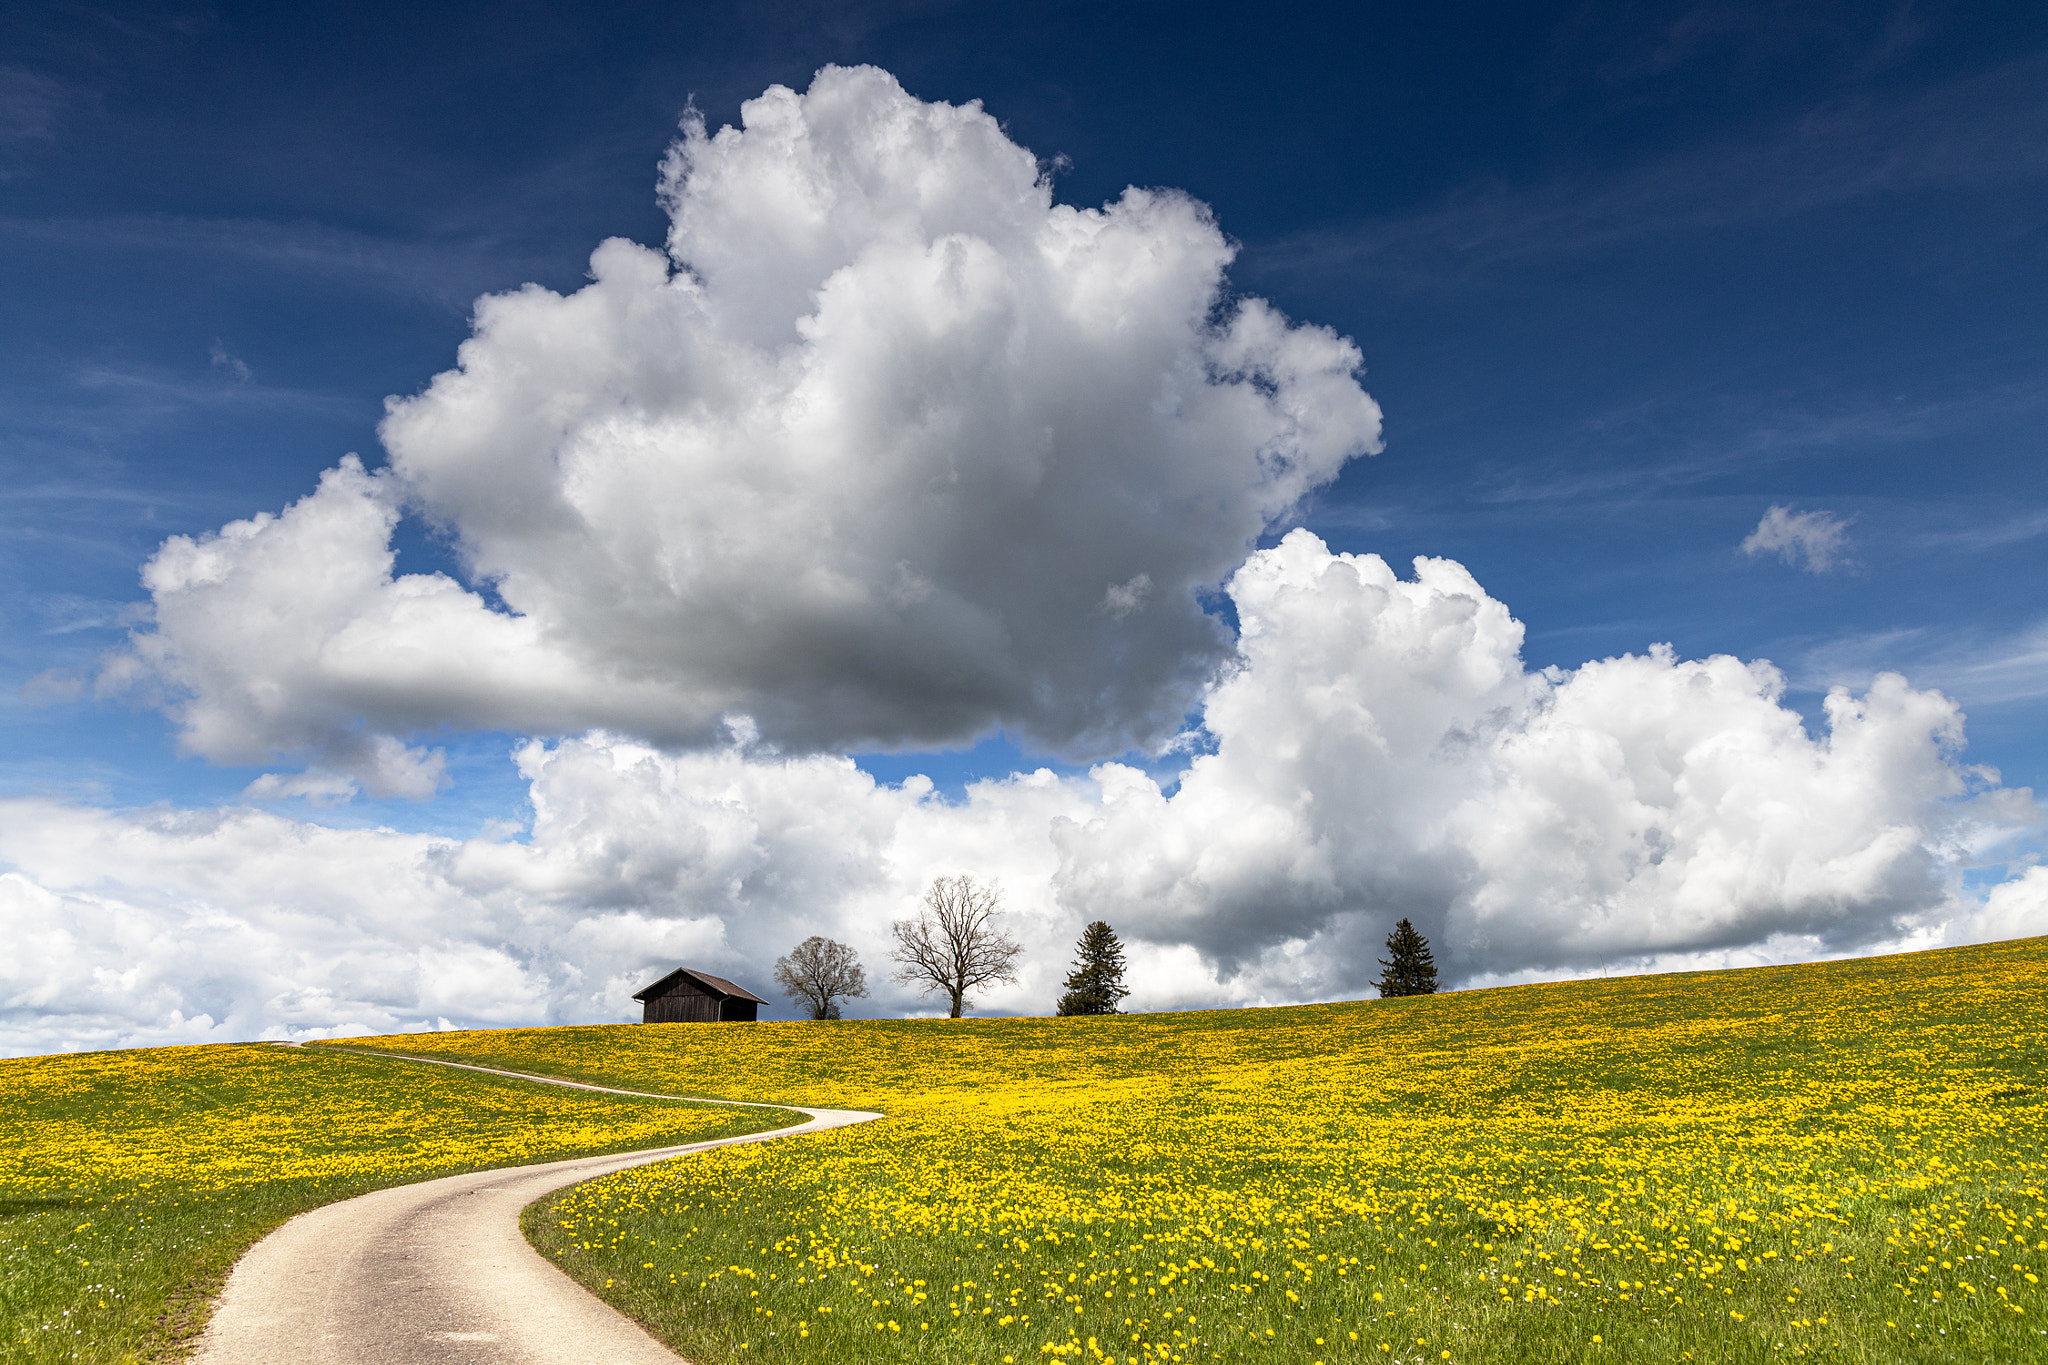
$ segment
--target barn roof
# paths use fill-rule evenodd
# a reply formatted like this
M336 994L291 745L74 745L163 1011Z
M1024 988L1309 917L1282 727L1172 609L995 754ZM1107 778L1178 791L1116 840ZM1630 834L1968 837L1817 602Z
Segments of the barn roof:
M703 972L682 968L677 968L633 995L632 999L643 1002L666 993L680 980L689 980L711 995L720 998L739 998L766 1005L771 1003L739 986L730 980Z

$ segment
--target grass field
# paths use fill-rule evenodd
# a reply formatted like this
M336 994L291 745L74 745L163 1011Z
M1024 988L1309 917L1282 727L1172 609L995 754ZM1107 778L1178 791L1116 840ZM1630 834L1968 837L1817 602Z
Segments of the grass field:
M1106 1018L580 1028L414 1036L389 1045L652 1089L884 1109L889 1120L797 1142L740 1148L591 1182L528 1210L528 1233L547 1255L697 1361L1434 1361L2048 1361L2048 1152L2048 939L1935 953L1744 972L1622 979L1308 1008Z
M207 1298L237 1256L264 1233L297 1212L368 1190L461 1171L666 1144L778 1126L793 1117L784 1113L629 1100L341 1053L251 1045L152 1049L0 1061L0 1362L112 1362L175 1357L203 1323Z

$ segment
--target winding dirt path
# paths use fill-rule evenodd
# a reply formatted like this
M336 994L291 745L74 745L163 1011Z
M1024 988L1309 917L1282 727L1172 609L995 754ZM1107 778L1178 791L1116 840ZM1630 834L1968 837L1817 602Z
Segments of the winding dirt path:
M558 1188L624 1169L725 1145L781 1139L881 1118L882 1114L773 1105L746 1106L800 1111L810 1119L800 1126L691 1144L472 1173L377 1191L298 1215L250 1249L234 1267L194 1356L195 1365L421 1365L443 1362L488 1365L672 1365L679 1359L631 1321L598 1300L531 1248L519 1230L523 1207ZM403 1054L374 1054L597 1092L647 1098L695 1099L625 1090Z

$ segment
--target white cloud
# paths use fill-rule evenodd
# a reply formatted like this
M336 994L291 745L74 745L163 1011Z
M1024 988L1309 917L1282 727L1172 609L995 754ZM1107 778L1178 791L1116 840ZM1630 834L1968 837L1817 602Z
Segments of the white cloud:
M1243 626L1242 667L1213 691L1206 713L1216 752L1196 758L1171 797L1134 773L1105 782L1109 803L1097 818L1060 828L1062 897L1149 936L1192 943L1224 965L1265 973L1272 953L1309 942L1311 991L1358 990L1387 925L1405 914L1425 930L1457 975L1622 962L1754 944L1776 935L1812 935L1819 945L1876 943L1946 913L1961 828L2010 822L2018 808L1970 791L1984 782L1955 762L1962 717L1952 701L1884 675L1861 698L1839 688L1826 699L1829 733L1811 737L1779 699L1784 680L1770 665L1721 657L1685 662L1666 649L1534 674L1520 664L1521 626L1456 563L1421 558L1406 582L1375 556L1333 555L1307 531L1249 559L1230 586Z
M190 750L222 762L303 761L389 791L431 785L394 771L369 741L442 726L563 734L598 725L673 746L711 743L734 713L784 747L926 746L964 741L997 725L1040 749L1096 756L1166 741L1229 646L1196 594L1224 580L1262 531L1379 438L1379 411L1358 386L1355 346L1225 290L1232 249L1204 206L1178 192L1133 190L1098 210L1055 204L1033 158L978 107L921 103L877 69L825 69L804 95L777 87L744 106L744 129L688 127L664 167L662 190L673 220L666 254L614 239L592 256L593 283L567 298L537 287L483 299L457 367L389 408L387 472L344 461L295 507L166 544L145 572L158 621L103 678L105 688L160 688ZM441 575L394 575L391 530L409 507L449 531L485 597Z
M1785 506L1773 505L1739 547L1747 556L1776 555L1789 565L1819 574L1847 565L1847 521L1828 511L1794 512Z
M1813 955L2024 931L2042 915L2035 872L1972 900L1962 877L2042 815L2030 797L1962 764L1958 706L1891 673L1827 696L1825 732L1808 734L1770 663L1649 652L1532 673L1521 661L1522 626L1456 562L1420 558L1406 581L1375 555L1339 555L1304 530L1254 554L1257 537L1379 435L1351 343L1227 292L1230 247L1199 203L1137 189L1097 211L1055 205L1032 160L980 108L922 104L877 70L825 70L805 96L777 88L746 106L744 130L688 128L663 169L668 253L612 240L593 255L593 283L567 298L536 287L483 300L458 366L388 411L384 471L346 457L294 506L165 543L143 570L155 613L96 683L168 708L188 749L219 762L301 765L250 784L249 801L434 795L446 765L415 737L450 726L569 738L518 747L535 818L523 840L334 828L260 809L104 811L42 799L0 803L0 1049L629 1017L631 990L681 960L763 987L772 960L811 932L847 940L866 956L882 1011L918 1004L886 982L888 928L936 874L1000 878L1028 956L1023 979L980 1002L1006 1012L1048 1009L1082 923L1106 917L1127 936L1137 1009L1364 995L1390 923L1413 918L1454 982ZM886 788L823 748L958 742L1000 723L1028 746L1097 755L1140 745L1195 755L1174 785L1114 762L1079 777L1019 773L944 802L922 778ZM1844 561L1846 521L1775 506L1743 546L1820 572ZM393 529L411 511L447 530L474 580L397 572ZM1226 581L1242 632L1234 647L1196 594Z
M678 961L722 971L771 996L770 963L803 937L819 931L857 945L875 977L885 977L888 920L907 912L932 876L963 869L1004 881L1014 922L1035 949L1024 983L987 1003L1029 1011L1055 996L1067 926L1049 891L1057 855L1044 835L1054 814L1081 814L1085 795L1046 772L978 786L963 805L934 800L925 780L881 788L845 758L784 758L737 748L672 756L604 735L520 749L536 816L527 842L327 828L258 810L107 812L30 799L0 805L0 916L13 928L14 950L0 965L0 1051L387 1030L444 1017L466 1023L567 1022L636 1016L630 992ZM878 1002L912 1010L919 1002L879 981Z
M2048 867L2036 866L2022 868L2016 876L1990 888L1980 909L1948 926L1948 940L1955 943L1989 942L2048 934Z
M882 987L868 1009L913 1010L919 1002L884 982L888 925L936 874L964 871L1002 880L1028 958L1023 982L985 997L984 1009L1047 1011L1084 921L1107 917L1129 944L1137 1009L1366 995L1391 921L1414 918L1454 983L1816 956L2022 931L2039 920L2034 874L1980 904L1959 892L1961 873L2042 812L1957 761L1962 717L1949 699L1883 676L1863 695L1831 694L1826 734L1808 735L1768 663L1677 659L1668 649L1536 673L1521 664L1522 627L1455 562L1422 558L1406 581L1375 556L1338 555L1301 530L1250 559L1229 584L1244 631L1236 663L1208 698L1211 751L1194 759L1171 795L1134 768L1106 763L1082 779L1022 773L943 802L922 779L880 787L845 758L779 756L738 725L720 750L673 754L602 734L519 749L536 818L524 842L325 828L258 810L105 812L33 800L0 805L0 856L22 945L0 969L0 1045L10 1049L458 1022L577 1021L631 1016L630 991L673 962L695 962L762 989L774 958L812 932L854 943Z
M265 802L294 799L303 799L315 806L329 806L348 802L361 792L357 779L347 774L311 768L296 774L264 773L247 785L242 794L246 800Z

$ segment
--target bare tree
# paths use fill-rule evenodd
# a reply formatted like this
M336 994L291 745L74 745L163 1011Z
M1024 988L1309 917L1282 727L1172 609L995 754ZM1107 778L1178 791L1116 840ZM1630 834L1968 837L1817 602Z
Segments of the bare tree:
M774 977L785 989L785 994L800 1000L813 1020L835 1019L841 1017L835 999L867 997L864 971L850 946L814 934L776 962Z
M1014 965L1022 946L995 928L994 919L1000 913L1001 891L994 883L983 885L970 876L938 877L927 891L915 919L894 921L892 927L895 943L891 956L900 965L893 979L919 987L923 994L944 990L950 998L950 1018L960 1018L969 992L987 983L1017 980Z

